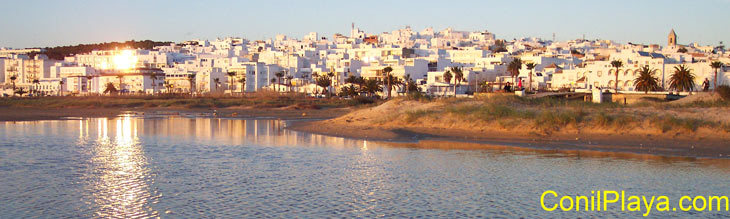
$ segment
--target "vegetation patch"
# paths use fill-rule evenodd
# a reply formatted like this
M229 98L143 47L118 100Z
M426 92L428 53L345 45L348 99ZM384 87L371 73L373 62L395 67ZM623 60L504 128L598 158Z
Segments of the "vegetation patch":
M726 85L719 85L717 89L717 93L721 96L723 100L728 101L730 101L730 86Z

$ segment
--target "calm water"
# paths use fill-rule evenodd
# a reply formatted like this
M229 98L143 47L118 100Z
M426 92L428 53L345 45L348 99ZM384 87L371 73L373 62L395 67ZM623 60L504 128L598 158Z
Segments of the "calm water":
M591 190L622 190L637 195L667 195L674 200L683 195L730 195L730 166L726 160L701 160L581 153L557 153L522 149L450 150L400 147L395 143L378 143L308 134L285 130L286 122L266 120L234 120L210 118L166 117L137 117L125 116L120 118L0 123L0 218L39 217L51 218L72 217L283 217L292 216L315 217L509 217L612 217L641 216L639 212L621 212L616 210L605 212L544 212L538 203L542 192L549 189L568 195L590 195ZM729 217L728 212L651 212L653 217L678 216ZM440 145L457 143L434 143Z

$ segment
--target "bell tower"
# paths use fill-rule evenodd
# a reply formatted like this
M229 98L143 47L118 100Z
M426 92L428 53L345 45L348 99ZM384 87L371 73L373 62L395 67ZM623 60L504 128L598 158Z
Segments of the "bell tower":
M674 30L672 29L668 36L668 46L676 46L677 44L677 36Z

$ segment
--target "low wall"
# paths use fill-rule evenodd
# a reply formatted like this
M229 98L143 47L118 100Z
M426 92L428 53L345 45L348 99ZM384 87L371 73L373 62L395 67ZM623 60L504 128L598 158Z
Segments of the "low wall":
M613 94L609 93L609 94L604 93L603 96L604 101L609 100L612 102L623 104L632 104L650 102L661 102L666 101L672 98L672 95L662 94Z
M495 92L493 93L475 93L474 95L475 99L487 99L499 96L513 96L516 94L513 92L507 92L501 93Z

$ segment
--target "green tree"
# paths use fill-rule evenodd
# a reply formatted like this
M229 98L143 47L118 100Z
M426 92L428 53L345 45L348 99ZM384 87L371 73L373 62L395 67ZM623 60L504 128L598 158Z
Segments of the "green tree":
M723 63L719 61L714 61L710 63L710 65L714 70L714 80L713 85L714 83L713 90L716 90L718 85L717 86L718 76L718 70L722 68L723 68Z
M492 50L493 53L508 52L508 49L507 51L506 46L504 40L496 40L495 43L495 45L493 45L491 50Z
M243 93L244 91L244 90L246 79L245 77L242 77L238 79L238 81L241 85L240 92Z
M106 94L111 94L109 95L117 94L119 91L114 85L112 82L109 82L105 84L105 89L103 93Z
M166 89L168 94L172 94L174 86L173 84L168 81L164 81L164 84L163 84Z
M518 77L521 69L522 67L522 60L519 58L515 58L508 64L507 68L508 72L510 72L512 77L512 81L515 82L515 87L517 83L516 82L515 77Z
M290 75L288 75L284 78L286 78L287 84L289 86L289 90L291 93L292 89L292 80L294 77Z
M28 93L28 92L23 89L25 88L20 87L22 88L20 88L16 90L14 90L14 94L17 94L22 97L22 95Z
M276 87L277 93L280 91L281 79L285 75L284 71L278 71L280 72L276 72L275 75L277 79L277 83Z
M359 83L358 82L358 77L354 76L355 75L351 75L347 78L346 78L344 82L347 83L354 84L358 84L358 89L361 90L362 88L361 84Z
M404 78L405 88L406 88L405 90L407 94L411 92L414 89L410 89L413 87L411 86L415 84L415 83L412 78L410 74L406 74Z
M357 90L354 86L355 85L350 84L349 86L345 86L341 88L340 92L338 95L342 97L353 97L357 95L358 95Z
M647 93L650 91L655 91L659 89L658 80L659 79L655 77L651 74L653 70L648 67L650 66L643 66L639 71L639 76L634 80L635 88L635 89L639 91L645 91L643 92Z
M387 87L386 88L388 92L387 97L387 99L390 99L391 97L392 83L390 79L393 79L390 77L390 73L393 71L392 67L388 66L383 69L384 77L386 84Z
M532 82L533 70L536 66L536 64L534 63L529 63L525 64L526 68L530 71L528 78L528 91L532 92Z
M37 96L39 94L38 87L40 83L41 82L37 79L33 79L32 82L34 86L34 90L32 90L34 96Z
M63 96L63 89L64 81L62 80L60 81L59 82L59 91L60 95L58 96Z
M364 79L363 83L363 87L362 90L370 96L374 95L374 94L382 89L378 80L368 79Z
M331 79L329 76L325 75L326 76L321 76L317 78L316 82L317 86L319 86L323 88L323 93L324 93L329 97L328 87L331 85Z
M17 80L17 75L11 75L10 78L12 85L13 95L15 95L15 92L13 92L17 89L16 88L15 80Z
M456 87L458 87L464 78L463 70L461 67L453 66L451 67L450 67L449 71L453 73L454 77L454 96L456 96Z
M695 86L695 75L691 72L692 70L688 68L684 65L674 66L674 73L670 76L669 81L669 85L670 89L674 89L680 92L687 91L691 92Z
M216 93L220 84L221 83L219 78L215 77L217 78L214 78L215 90Z
M447 70L443 73L442 77L444 82L448 84L452 83L451 82L451 80L453 76L451 72L449 71L451 70Z
M233 87L234 83L234 77L236 76L236 72L230 71L229 70L226 74L228 77L228 81L229 83L228 88L231 92L232 94L234 91Z
M620 60L614 60L610 62L611 66L615 68L615 82L614 80L615 88L615 93L618 93L618 84L619 70L622 66L623 68L623 62Z

